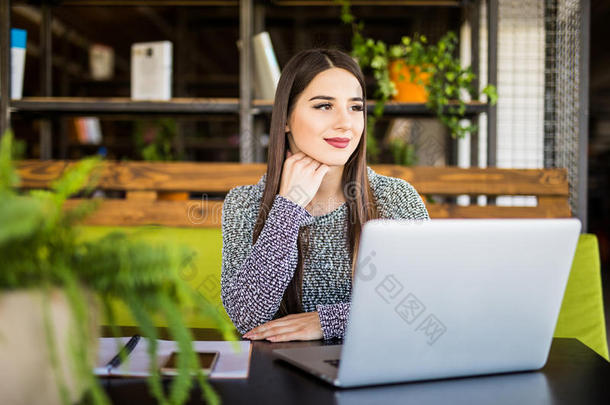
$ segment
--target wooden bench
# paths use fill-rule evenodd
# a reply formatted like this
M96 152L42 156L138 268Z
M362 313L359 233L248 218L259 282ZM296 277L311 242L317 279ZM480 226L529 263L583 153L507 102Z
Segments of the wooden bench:
M96 212L85 222L90 225L136 225L153 224L183 227L221 227L222 198L234 186L257 183L266 170L266 164L212 163L194 163L104 162L104 168L98 188L107 192L117 193L123 198L105 198ZM404 179L413 185L425 198L431 218L554 218L571 216L568 200L567 170L563 169L517 169L479 168L465 169L453 167L405 167L394 165L371 165L372 169L381 174ZM18 162L18 171L21 178L21 188L28 189L45 188L75 162L26 160ZM426 196L454 197L459 195L516 196L536 196L537 206L520 207L491 205L481 206L475 205L463 206L445 202L433 203ZM164 193L185 191L201 197L184 201L168 201L159 199ZM72 207L80 202L78 198L69 200L67 206Z
M116 227L142 230L137 225L160 224L169 228L151 227L151 234L175 242L186 243L198 252L188 272L188 282L218 309L221 316L226 316L220 298L220 287L222 235L220 228L223 197L234 186L257 183L267 167L263 164L214 163L185 163L106 162L98 188L109 194L117 194L122 198L104 198L99 208L87 221L87 225L105 225L87 227L91 235L98 236ZM461 206L445 202L439 203L426 202L431 218L478 218L491 217L502 218L569 217L567 172L563 169L518 170L514 169L463 169L451 167L403 167L392 165L370 165L377 173L405 179L413 185L424 197L430 195L439 201L445 196L452 200L458 195L519 196L537 196L537 205L533 207L479 206ZM594 235L582 235L575 259L556 331L557 337L576 337L608 359L597 246ZM21 161L17 163L22 189L46 188L74 162L64 161ZM185 201L169 201L159 200L163 192L187 191L198 198ZM203 318L190 321L191 327L213 327L212 322ZM118 320L122 325L133 325L124 311L119 313ZM81 201L75 197L66 204L71 208Z

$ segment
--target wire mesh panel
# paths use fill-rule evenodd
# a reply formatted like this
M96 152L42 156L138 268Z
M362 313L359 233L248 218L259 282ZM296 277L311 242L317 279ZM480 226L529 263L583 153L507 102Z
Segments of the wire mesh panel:
M509 168L541 168L543 164L544 77L545 62L544 45L544 3L539 0L500 0L498 6L498 82L497 86L500 97L498 101L497 154L497 166ZM497 199L497 205L536 205L536 199L532 197L501 197Z
M580 101L579 97L580 87L579 73L581 61L580 39L581 35L581 5L579 0L545 0L546 57L545 94L544 150L544 167L564 167L568 169L570 193L570 203L572 210L576 211L579 203L578 198L579 127L580 121Z
M570 202L573 212L578 208L579 159L580 89L579 73L581 66L581 0L498 0L498 40L497 47L498 63L497 86L499 98L497 108L497 166L509 168L547 168L560 167L568 169L570 190ZM480 16L480 62L479 66L481 88L487 81L487 1L481 1ZM484 167L486 160L486 116L482 114L479 118L479 166ZM506 197L495 200L500 205L532 205L536 203L533 197Z

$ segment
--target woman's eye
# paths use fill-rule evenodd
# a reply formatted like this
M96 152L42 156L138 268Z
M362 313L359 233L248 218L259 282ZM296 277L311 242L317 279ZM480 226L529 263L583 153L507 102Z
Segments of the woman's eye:
M327 109L326 107L330 108L331 106L332 108L331 104L325 103L327 104L323 104L317 105L313 108L325 110ZM354 105L353 107L352 105L353 111L363 111L363 106L361 105Z

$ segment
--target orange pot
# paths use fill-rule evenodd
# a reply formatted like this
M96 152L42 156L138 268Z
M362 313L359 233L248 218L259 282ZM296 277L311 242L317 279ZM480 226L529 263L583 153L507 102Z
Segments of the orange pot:
M188 192L161 192L161 191L157 193L157 199L159 200L172 201L181 201L188 200L189 198L190 193Z
M428 101L428 95L424 85L428 83L431 73L421 72L421 66L408 66L401 60L395 60L390 63L390 80L395 83L398 93L393 97L393 101L417 103L424 103ZM413 69L415 72L415 82L411 82L411 73ZM417 84L418 79L422 80L424 84ZM404 76L404 80L400 80L400 75Z

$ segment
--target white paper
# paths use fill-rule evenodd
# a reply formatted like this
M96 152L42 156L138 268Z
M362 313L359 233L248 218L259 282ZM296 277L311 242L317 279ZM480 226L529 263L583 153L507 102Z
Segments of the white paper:
M131 53L131 98L134 100L171 100L172 78L172 57L173 47L171 41L157 41L153 42L136 43L132 44Z
M12 47L11 50L11 99L21 99L23 86L25 64L26 58L26 49L22 48Z
M115 368L111 369L110 374L105 366L128 341L130 337L111 338L99 338L99 346L97 362L94 371L95 375L108 376L120 376L145 377L149 375L149 368L148 339L142 337L125 362ZM195 351L219 351L219 357L215 366L208 378L247 378L251 353L251 341L193 341L193 347ZM161 367L168 359L171 353L177 350L177 345L175 341L163 340L157 340L157 367Z

